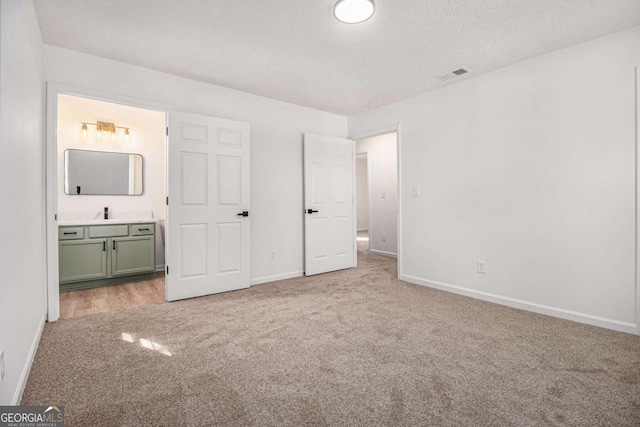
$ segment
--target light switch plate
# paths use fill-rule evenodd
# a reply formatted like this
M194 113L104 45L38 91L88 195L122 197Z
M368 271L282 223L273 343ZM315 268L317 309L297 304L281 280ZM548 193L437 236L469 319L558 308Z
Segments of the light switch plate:
M477 272L481 274L486 274L486 265L485 261L478 260L477 263Z
M4 379L5 375L4 354L4 349L1 349L0 352L0 381L1 383Z

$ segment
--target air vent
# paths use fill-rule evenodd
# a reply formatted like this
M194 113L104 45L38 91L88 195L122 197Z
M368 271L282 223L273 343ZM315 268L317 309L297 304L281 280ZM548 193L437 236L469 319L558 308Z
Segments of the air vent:
M467 68L460 68L458 69L453 71L439 76L438 77L440 80L445 81L455 78L468 73L472 71Z

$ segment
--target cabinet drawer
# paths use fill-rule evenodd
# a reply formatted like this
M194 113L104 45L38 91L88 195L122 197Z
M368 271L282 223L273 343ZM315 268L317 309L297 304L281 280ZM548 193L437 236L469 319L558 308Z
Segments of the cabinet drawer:
M67 240L84 239L84 227L59 227L59 240Z
M134 224L136 225L131 225L131 235L133 236L146 235L150 235L154 234L154 232L155 224Z
M129 235L129 225L110 225L108 226L89 226L89 238L117 237L125 236Z

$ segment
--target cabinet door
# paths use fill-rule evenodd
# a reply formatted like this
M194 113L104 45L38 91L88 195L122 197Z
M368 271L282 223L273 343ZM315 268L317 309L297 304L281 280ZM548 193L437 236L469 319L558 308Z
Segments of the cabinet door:
M153 272L155 269L155 241L154 236L135 236L137 237L119 238L112 238L111 275L113 276L135 274Z
M59 241L59 265L60 283L97 279L103 278L107 277L107 264L106 239L91 239L93 240Z

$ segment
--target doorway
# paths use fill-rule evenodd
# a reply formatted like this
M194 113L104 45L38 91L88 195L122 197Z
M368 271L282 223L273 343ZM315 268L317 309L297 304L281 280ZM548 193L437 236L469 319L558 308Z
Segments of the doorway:
M47 113L45 147L46 155L46 224L48 321L89 314L164 301L165 217L164 201L166 174L166 108L160 106L123 97L47 82ZM70 174L80 172L67 170L66 166L75 154L104 156L82 169L86 172L102 170L103 176L89 184L75 184ZM106 184L105 171L112 171L114 176L116 170L123 172L125 182L120 182L110 190L113 194L99 194L103 190L90 189L94 183ZM103 167L104 157L125 157L122 167ZM83 258L80 262L62 265L69 254L78 254ZM133 258L127 254L134 248L141 255ZM100 222L108 211L109 227Z
M370 215L369 206L369 176L368 172L369 166L369 157L367 152L356 154L356 196L357 216L356 220L357 228L357 236L356 238L359 252L363 250L370 251L369 226Z
M371 254L398 259L400 243L399 204L399 137L398 127L387 130L383 130L352 137L356 142L356 169L357 233L356 238L359 251L366 251Z

